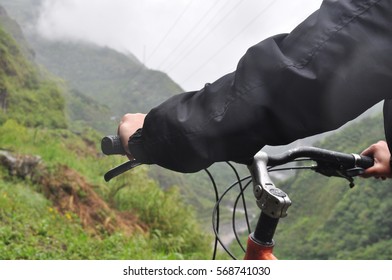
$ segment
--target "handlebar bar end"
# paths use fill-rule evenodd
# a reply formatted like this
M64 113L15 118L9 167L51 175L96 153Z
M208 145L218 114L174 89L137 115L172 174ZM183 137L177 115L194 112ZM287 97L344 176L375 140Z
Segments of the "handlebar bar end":
M121 141L118 135L108 135L110 136L105 136L101 141L101 148L102 152L106 155L113 155L117 154L122 155L126 154L121 142Z

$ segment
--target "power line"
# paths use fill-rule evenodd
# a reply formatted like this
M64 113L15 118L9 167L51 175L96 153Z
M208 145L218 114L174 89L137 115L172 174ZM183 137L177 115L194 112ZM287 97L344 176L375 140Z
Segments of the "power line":
M144 61L143 61L139 67L139 68L133 76L128 83L129 85L136 80L143 70L147 68L147 63L151 58L157 51L177 25L179 21L180 21L187 11L192 4L194 0L191 0L182 11L169 29L155 48L152 52L148 57L147 59L143 58Z
M194 0L191 0L186 6L181 13L174 22L173 25L172 25L152 52L150 56L147 58L146 62L151 59L151 58L156 52L164 42L177 25L178 23L182 18L192 4Z
M200 25L207 16L212 12L214 7L217 6L218 3L222 1L223 0L217 0L219 1L215 1L213 4L207 11L191 29L186 34L182 39L180 43L167 55L159 65L156 69L160 69L163 64L183 45L186 41L190 35L192 35L195 29L200 26ZM200 33L199 31L198 35Z
M215 57L223 50L229 46L238 36L242 34L244 30L245 30L252 24L262 15L269 9L271 8L274 3L274 0L273 0L261 11L251 20L234 36L223 46L216 52L210 57L199 67L193 72L185 79L181 82L181 84L186 82L187 81L197 73L204 67Z
M185 13L189 7L191 3L183 10L183 11L177 19L164 37L164 38L158 45L158 46L148 58L146 62L147 64L147 62L158 49L159 47L168 36L168 35L174 28ZM236 5L232 7L230 11L226 13L222 19L216 24L214 26L212 30L216 29L239 5L243 3L243 1L239 0ZM146 67L142 64L133 77L130 82L130 83L134 81L141 73L145 68ZM206 34L207 36L204 36L196 45L192 45L194 46L183 58L189 55L193 50L196 47L210 34ZM209 22L208 24L210 24L212 20L216 18L213 17ZM168 73L169 71L165 70L164 72ZM219 13L219 11L215 14Z
M196 44L192 44L192 48L184 55L175 61L175 63L165 72L169 72L176 68L179 64L197 48L211 33L208 33L200 39ZM223 21L227 19L227 18L231 13L235 11L235 10L239 5L243 3L243 1L241 0L238 1L236 5L231 8L229 12L226 13L221 19L221 20L216 23L210 30L211 31L215 30Z

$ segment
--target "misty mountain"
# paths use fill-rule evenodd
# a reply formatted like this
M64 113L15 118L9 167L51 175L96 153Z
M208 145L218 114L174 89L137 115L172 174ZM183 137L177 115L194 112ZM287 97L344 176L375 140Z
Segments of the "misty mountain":
M31 53L28 46L23 39L22 33L16 22L9 18L5 10L0 5L0 107L0 124L10 119L27 126L36 127L63 128L67 127L67 120L64 112L65 102L61 89L58 85L55 80L44 78L30 59L26 59ZM19 42L23 42L22 46L18 45L17 38Z
M8 12L0 5L0 24L8 34L13 37L8 41L14 40L18 44L14 51L20 51L20 60L28 59L30 62L29 66L21 66L26 69L32 65L36 68L34 70L35 80L40 76L57 83L61 88L61 92L62 96L65 100L65 114L68 120L68 126L74 131L82 131L86 126L101 131L112 131L112 129L118 123L111 119L112 113L108 107L99 103L93 99L89 98L79 91L71 89L68 85L42 67L36 67L35 57L36 53L26 39L23 31L17 21L8 16ZM25 64L28 62L22 62L19 64ZM7 60L7 55L3 57ZM38 106L37 109L42 107Z
M81 98L77 101L70 99L77 92L79 97L83 95L88 99L95 103L94 108L101 104L102 114L96 113L92 116L84 114L87 119L97 121L92 125L97 129L106 133L114 131L119 117L128 112L146 112L169 97L182 91L182 89L164 73L148 69L131 54L124 54L109 48L83 42L57 41L51 41L43 38L35 32L34 25L39 15L39 8L43 1L39 0L0 0L0 4L4 5L10 14L20 23L28 43L34 50L34 61L42 65L52 73L64 80L71 93L67 95L70 116L71 120L79 120L72 113L78 110L72 107L75 102L80 104ZM86 106L92 104L87 102ZM92 113L98 110L91 110Z
M39 15L41 6L43 2L42 0L1 0L0 3L7 11L13 19L26 28L30 28L31 24L36 21Z
M28 38L36 53L36 61L44 66L53 73L67 81L72 87L102 104L106 104L112 111L113 116L119 117L128 112L145 112L157 105L169 97L177 93L181 92L181 88L175 83L165 74L161 72L148 69L131 55L126 55L109 48L96 46L91 44L72 42L52 42L36 36Z
M15 39L19 46L19 47L25 56L31 59L34 57L34 52L30 46L29 46L21 29L18 23L14 20L8 16L8 12L1 6L0 7L0 23L3 28L10 34L12 34L13 38Z

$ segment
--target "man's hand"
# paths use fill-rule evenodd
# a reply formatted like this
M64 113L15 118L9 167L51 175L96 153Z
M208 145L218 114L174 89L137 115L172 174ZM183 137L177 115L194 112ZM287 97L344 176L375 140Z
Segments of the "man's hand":
M362 176L366 178L372 177L384 179L392 177L390 164L391 154L388 147L387 143L384 141L380 141L370 146L360 154L374 158L374 166L369 168L365 170L365 172Z
M126 152L129 159L132 160L134 159L129 150L128 145L128 141L131 135L132 135L139 129L143 127L144 121L146 114L142 114L139 113L135 114L127 114L123 116L120 123L118 127L118 135L120 136L121 142Z

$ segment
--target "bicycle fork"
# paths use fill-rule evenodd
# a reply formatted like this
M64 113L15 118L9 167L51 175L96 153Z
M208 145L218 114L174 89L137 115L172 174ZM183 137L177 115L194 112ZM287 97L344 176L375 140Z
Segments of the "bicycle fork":
M275 186L269 175L267 167L268 161L268 156L265 152L261 151L255 155L253 163L248 166L252 177L253 185L253 192L258 206L261 210L257 225L253 233L249 235L247 243L247 248L244 260L274 260L278 259L273 255L274 242L273 237L280 218L287 217L287 208L291 205L291 201L287 194Z

